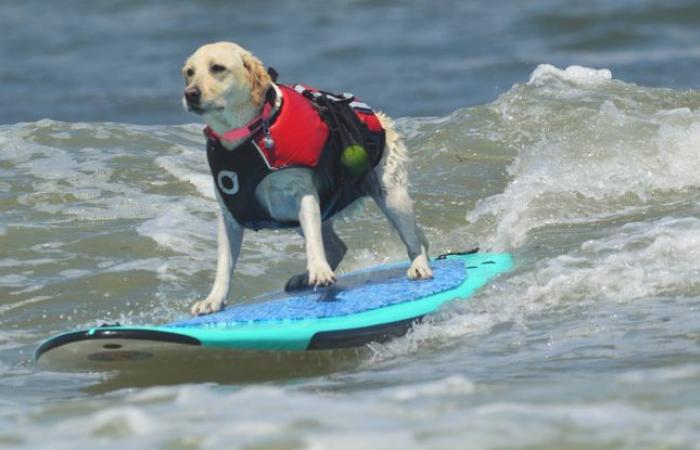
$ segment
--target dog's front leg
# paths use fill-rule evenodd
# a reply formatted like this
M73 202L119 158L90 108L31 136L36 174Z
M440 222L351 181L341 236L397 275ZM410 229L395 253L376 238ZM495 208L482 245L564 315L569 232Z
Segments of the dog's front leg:
M209 294L206 299L195 303L190 310L193 315L200 315L207 314L218 311L223 308L229 292L231 281L231 276L235 267L240 252L244 229L237 223L226 209L222 206L218 220L218 253L216 274L214 284Z
M336 276L327 261L323 245L320 207L317 195L307 194L301 198L299 205L299 220L305 240L307 258L308 282L310 286L328 286L336 281Z
M407 250L411 263L407 273L408 278L414 280L432 278L433 274L428 261L428 243L423 232L418 226L416 222L413 207L413 202L405 186L401 185L388 187L385 192L378 191L371 194L374 200L397 231Z

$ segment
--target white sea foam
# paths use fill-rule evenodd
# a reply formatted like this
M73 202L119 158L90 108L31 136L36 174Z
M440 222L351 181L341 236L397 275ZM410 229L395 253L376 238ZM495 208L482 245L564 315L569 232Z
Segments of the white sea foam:
M177 252L191 255L205 253L211 249L211 241L216 237L216 227L214 221L202 219L192 213L183 205L175 205L154 218L146 221L136 228L137 233L152 239L160 245ZM209 241L207 246L206 241Z
M556 306L566 307L591 302L618 304L644 298L681 295L685 292L693 292L699 283L697 262L700 257L700 218L668 218L652 222L641 222L621 226L608 237L584 242L577 251L541 262L521 275L514 276L505 283L495 285L499 288L491 294L495 297L504 296L505 300L497 302L502 306L509 303L527 313L534 313Z
M127 406L110 409L96 413L87 424L87 432L94 437L113 438L117 438L125 436L140 436L156 432L158 428L154 419L148 414L141 409Z
M76 170L78 166L78 162L66 152L56 149L52 149L49 156L42 158L33 159L25 163L17 165L17 168L39 179L53 180L70 178L75 177L79 177L80 173ZM45 154L50 152L46 151Z
M81 269L69 269L59 272L58 275L67 279L75 279L83 277L92 274L93 272L89 270Z
M24 275L18 274L7 274L9 275L0 276L0 286L13 287L24 286L29 279Z
M468 302L453 302L414 327L405 337L383 344L371 344L373 362L391 360L398 357L452 344L471 337L488 335L496 326L508 324L525 329L542 314L560 314L586 307L594 310L623 307L650 298L675 298L694 295L700 288L700 271L697 266L700 255L700 218L664 218L656 221L632 223L620 226L610 232L607 237L585 241L577 248L566 254L541 260L535 264L527 262L513 275L501 277L485 287ZM556 331L562 340L589 339L604 330L611 336L608 322L597 320Z
M571 102L571 90L551 83L550 74L561 78L566 72L541 67L532 74L537 85L549 87L551 91L533 108L528 107L532 99L523 100L523 93L516 87L492 105L512 122L512 127L522 130L518 154L508 169L511 179L503 192L481 200L466 218L472 223L491 217L496 221L495 232L484 238L487 246L496 249L516 248L524 244L533 230L547 226L592 222L639 213L664 192L672 197L674 193L700 187L700 159L694 157L700 137L700 113L687 109L648 112L649 106L630 98L604 97L606 87L587 81L575 95L583 104L575 109ZM608 75L585 71L583 79L606 80ZM578 69L570 76L578 81Z
M34 413L41 423L31 422L23 424L21 441L29 448L73 448L76 442L99 444L101 448L159 448L177 443L194 445L203 448L298 447L309 449L345 448L390 449L453 448L466 441L473 448L510 448L515 441L517 448L560 446L564 444L592 443L601 446L622 442L630 443L637 447L664 442L683 448L699 436L692 423L698 411L692 407L657 410L614 400L599 400L594 396L585 403L572 404L551 398L553 392L562 397L568 392L555 384L537 399L509 398L503 390L494 392L487 398L473 400L461 377L449 377L444 380L426 384L427 392L403 395L396 388L355 390L350 393L301 392L293 388L253 387L231 390L202 385L150 389L133 393L121 392L103 399L86 399L79 408L38 407ZM52 421L50 432L44 425L43 421ZM433 386L440 386L437 395Z
M563 70L549 64L541 64L531 73L528 84L535 86L541 86L545 84L552 78L556 78L574 83L579 85L592 86L607 82L612 79L612 72L608 69L595 69L574 65L570 66Z
M0 313L5 313L14 309L22 307L28 305L46 301L52 298L49 296L45 296L39 295L41 296L36 296L27 298L23 300L13 303L5 303L0 306Z
M420 384L408 385L404 385L400 387L388 390L388 397L392 400L402 402L406 402L419 399L423 400L427 397L450 397L470 395L476 392L476 385L471 381L459 375L454 375L440 380Z
M208 165L204 150L194 150L188 147L180 146L176 146L177 154L159 157L155 160L156 164L178 179L192 184L202 196L211 200L215 200L215 192L212 178L208 171Z

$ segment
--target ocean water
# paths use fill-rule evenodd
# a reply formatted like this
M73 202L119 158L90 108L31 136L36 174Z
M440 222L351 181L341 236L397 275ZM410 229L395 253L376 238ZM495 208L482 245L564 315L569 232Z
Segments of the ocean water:
M158 2L1 2L0 129L0 448L103 449L513 449L700 449L700 275L700 6L691 1L491 2L283 1L267 6L248 1ZM236 380L222 376L223 368L207 366L182 374L158 373L132 379L109 374L63 374L38 369L32 362L33 349L49 335L108 322L148 325L186 317L189 305L209 292L216 264L215 201L205 158L201 124L180 109L180 64L202 43L223 38L240 42L279 70L283 79L351 92L394 116L410 150L413 197L434 254L479 246L485 250L513 252L517 267L465 302L451 304L403 337L333 361L321 372L289 377L283 366L276 375ZM234 299L243 300L276 288L300 269L304 245L294 232L266 231L247 234L233 285ZM340 272L404 258L404 249L376 208L368 203L336 228L351 248Z

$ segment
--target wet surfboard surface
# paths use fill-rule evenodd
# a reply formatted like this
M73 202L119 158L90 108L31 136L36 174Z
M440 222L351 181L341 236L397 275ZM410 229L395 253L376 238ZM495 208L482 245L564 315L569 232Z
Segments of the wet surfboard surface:
M412 325L447 302L467 299L492 279L512 269L513 261L509 253L466 253L446 255L431 260L434 277L428 280L410 281L406 278L407 262L382 265L342 275L334 286L290 292L279 291L262 295L244 303L232 305L214 314L187 318L158 326L104 326L61 334L46 341L36 351L35 358L39 364L58 369L66 369L93 366L99 367L130 366L182 358L196 360L197 353L211 350L244 353L288 352L293 354L306 351L346 349L363 346L371 342L382 342L405 334Z

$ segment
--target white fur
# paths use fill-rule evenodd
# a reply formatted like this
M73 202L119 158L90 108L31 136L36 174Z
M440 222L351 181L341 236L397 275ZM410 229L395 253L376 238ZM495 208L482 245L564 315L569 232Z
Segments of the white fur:
M203 46L188 59L183 69L188 89L197 89L201 94L200 104L195 109L183 98L185 107L203 116L206 123L219 134L241 126L259 114L262 106L260 93L273 84L265 72L262 63L245 50L233 43L222 42ZM267 176L256 189L256 200L277 221L299 221L306 245L308 284L312 286L328 286L336 281L334 270L347 250L333 229L331 221L322 223L318 195L314 183L312 169L294 168L279 171ZM406 275L411 279L421 279L433 277L428 262L428 243L415 221L413 202L408 192L407 151L390 118L380 113L379 118L386 132L386 144L382 160L375 169L381 188L371 196L396 230L406 247L411 263ZM237 223L219 197L220 213L218 231L218 261L214 284L208 298L193 305L191 311L195 315L211 313L222 308L229 294L230 281L239 255L243 236L243 227ZM212 70L215 64L224 67L226 71ZM225 144L230 150L236 146L236 142Z

